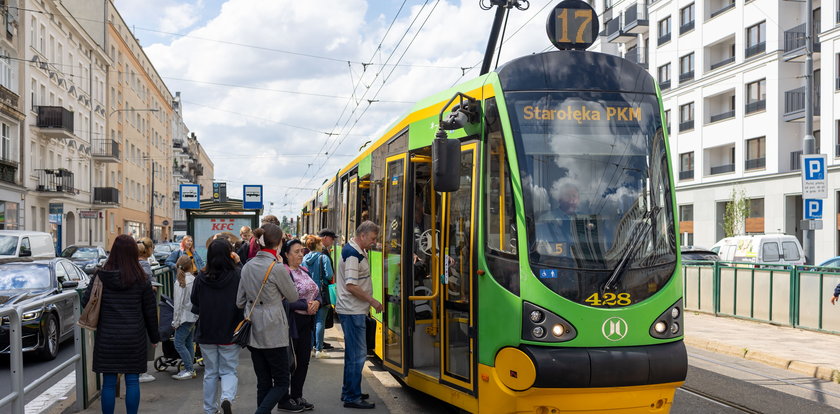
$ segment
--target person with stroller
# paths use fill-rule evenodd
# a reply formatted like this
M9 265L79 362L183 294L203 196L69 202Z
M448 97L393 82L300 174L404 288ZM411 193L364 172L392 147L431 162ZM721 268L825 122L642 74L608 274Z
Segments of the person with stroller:
M146 277L152 284L153 291L156 291L158 282L151 268L151 264L148 258L153 257L154 248L152 240L147 237L137 240L138 262ZM154 361L155 357L155 349L151 342L147 342L147 361ZM139 380L142 383L155 381L156 379L153 375L144 372L140 375Z
M194 367L194 346L193 342L194 326L199 316L191 312L192 304L190 300L196 269L191 257L183 256L176 261L177 271L177 279L174 285L174 308L172 326L175 330L174 345L184 365L184 369L171 377L175 380L185 380L195 378L196 374Z
M110 255L103 267L95 273L94 279L98 278L102 284L98 325L94 338L93 371L104 375L101 393L101 408L103 414L112 414L115 410L118 375L123 374L126 382L125 396L126 414L135 414L139 411L140 397L139 375L147 371L147 359L146 342L157 344L160 340L158 325L156 299L150 282L139 265L136 241L130 235L118 235L110 250ZM86 306L91 297L94 282L90 282L83 295L81 305Z

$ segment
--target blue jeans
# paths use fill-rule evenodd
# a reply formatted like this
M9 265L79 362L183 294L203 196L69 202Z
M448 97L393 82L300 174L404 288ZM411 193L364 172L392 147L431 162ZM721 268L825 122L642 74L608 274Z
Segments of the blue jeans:
M341 400L347 402L358 402L361 398L361 386L362 372L366 358L367 353L366 344L366 315L340 315L340 319L345 341L344 372Z
M140 399L140 391L139 374L124 374L126 386L125 396L126 414L137 414L139 409ZM115 409L116 388L118 374L103 374L103 383L101 393L101 408L103 414L113 414Z
M241 348L237 345L227 345L201 344L202 356L205 364L203 388L203 406L205 414L214 414L218 410L221 400L227 400L233 402L237 392L238 381L237 376L237 370ZM221 382L221 397L218 399L217 384Z
M175 332L174 346L184 364L185 370L188 371L193 371L194 353L193 337L194 331L194 322L184 322L179 325Z
M317 351L322 351L323 349L325 327L325 323L327 314L327 306L323 307L320 307L315 316L315 328L312 332L312 344L313 348Z

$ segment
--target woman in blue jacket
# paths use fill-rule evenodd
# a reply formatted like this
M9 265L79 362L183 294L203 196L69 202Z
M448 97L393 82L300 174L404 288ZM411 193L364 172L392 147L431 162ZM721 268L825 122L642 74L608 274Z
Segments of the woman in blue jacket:
M329 258L322 251L321 239L318 236L310 235L304 238L304 245L311 251L304 256L303 263L310 272L310 276L317 285L322 293L322 301L325 305L329 303L327 300L329 294L328 286L332 283L333 275L333 270ZM316 313L315 324L315 328L312 342L316 358L328 358L327 354L323 352L325 323L328 310L328 306L321 306Z
M204 261L200 255L195 251L193 237L188 235L181 240L179 249L171 253L164 263L172 269L175 270L177 261L181 256L186 255L192 258L195 265L196 269L203 269L205 265Z

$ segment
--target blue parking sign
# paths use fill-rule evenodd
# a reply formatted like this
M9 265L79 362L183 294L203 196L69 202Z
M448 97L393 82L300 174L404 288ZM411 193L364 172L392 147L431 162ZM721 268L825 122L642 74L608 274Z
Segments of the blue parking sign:
M826 169L827 163L827 154L809 154L801 156L802 176L802 195L803 199L826 199L828 194L827 187L827 176Z
M804 215L806 220L818 220L822 219L822 208L823 206L822 199L804 199Z

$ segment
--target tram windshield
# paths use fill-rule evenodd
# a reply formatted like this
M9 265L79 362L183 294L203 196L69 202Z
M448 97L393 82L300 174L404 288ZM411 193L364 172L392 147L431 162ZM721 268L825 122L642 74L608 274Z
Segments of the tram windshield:
M510 92L505 95L516 144L528 234L529 256L534 275L544 284L557 293L578 303L602 307L624 306L644 300L660 290L673 274L676 261L676 246L668 162L658 102L654 95L610 92Z

